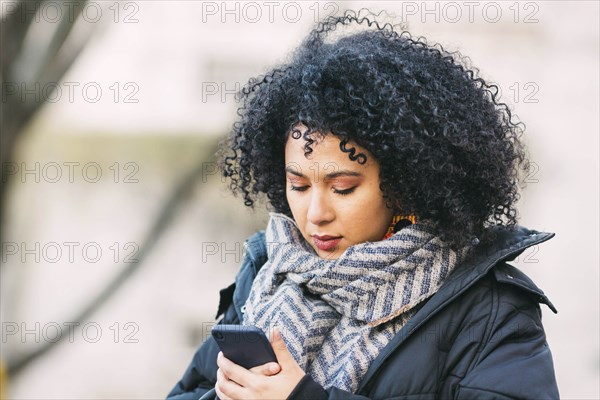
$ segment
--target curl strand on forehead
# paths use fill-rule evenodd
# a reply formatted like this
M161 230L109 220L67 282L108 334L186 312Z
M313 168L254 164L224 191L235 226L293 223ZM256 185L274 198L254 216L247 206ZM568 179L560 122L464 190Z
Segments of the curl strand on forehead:
M330 134L340 138L339 150L344 153L348 153L349 160L356 161L360 164L365 164L367 161L367 155L361 152L357 152L356 148L353 146L348 147L351 140L347 137L330 132L326 132L324 133L315 129L310 129L300 122L291 129L288 136L296 140L303 138L306 142L304 146L305 152L305 156L309 155L313 152L312 145L326 136Z

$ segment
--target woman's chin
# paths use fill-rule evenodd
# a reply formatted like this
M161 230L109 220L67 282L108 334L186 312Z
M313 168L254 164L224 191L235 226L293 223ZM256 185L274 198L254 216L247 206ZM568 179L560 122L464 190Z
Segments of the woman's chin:
M343 250L338 247L340 246L338 246L331 250L324 250L317 248L315 248L317 255L321 258L329 260L335 260L339 258L343 253Z

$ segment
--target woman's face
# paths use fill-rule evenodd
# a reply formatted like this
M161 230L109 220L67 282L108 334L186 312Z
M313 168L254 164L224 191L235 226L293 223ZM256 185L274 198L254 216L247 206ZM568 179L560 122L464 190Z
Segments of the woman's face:
M367 154L367 162L363 164L350 160L347 153L342 152L339 147L340 139L330 134L323 137L312 136L316 140L311 146L313 151L306 159L303 146L306 142L303 138L295 139L289 135L285 148L286 186L286 196L294 218L304 237L321 258L336 259L350 246L368 241L372 242L381 240L386 233L393 216L391 210L386 207L382 192L379 187L379 164L367 150L352 142L348 143L347 148L355 147L357 152Z

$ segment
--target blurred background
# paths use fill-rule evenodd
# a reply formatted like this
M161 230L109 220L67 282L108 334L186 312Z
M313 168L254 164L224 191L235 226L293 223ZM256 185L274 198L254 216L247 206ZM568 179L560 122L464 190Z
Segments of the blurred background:
M250 78L283 61L319 18L348 9L388 10L391 21L406 23L413 36L421 36L467 56L485 79L500 85L503 99L526 125L525 138L534 164L520 202L521 224L542 231L556 232L556 238L521 255L516 263L543 289L559 310L557 316L543 305L544 321L563 399L600 399L598 230L599 188L599 3L594 1L434 2L406 1L364 2L58 1L1 1L2 131L1 238L1 398L14 399L163 399L183 373L195 351L215 322L219 290L232 282L243 255L243 240L267 223L265 207L252 211L227 192L225 181L217 175L213 152L234 121L237 104L234 94Z

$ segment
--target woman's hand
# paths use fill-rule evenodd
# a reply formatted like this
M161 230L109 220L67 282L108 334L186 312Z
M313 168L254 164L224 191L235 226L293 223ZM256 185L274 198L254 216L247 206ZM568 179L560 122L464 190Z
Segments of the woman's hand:
M221 351L218 355L217 362L218 368L215 389L219 399L286 399L300 381L305 374L288 350L279 331L275 330L270 340L279 364L275 363L268 363L248 370L234 363L223 356Z

